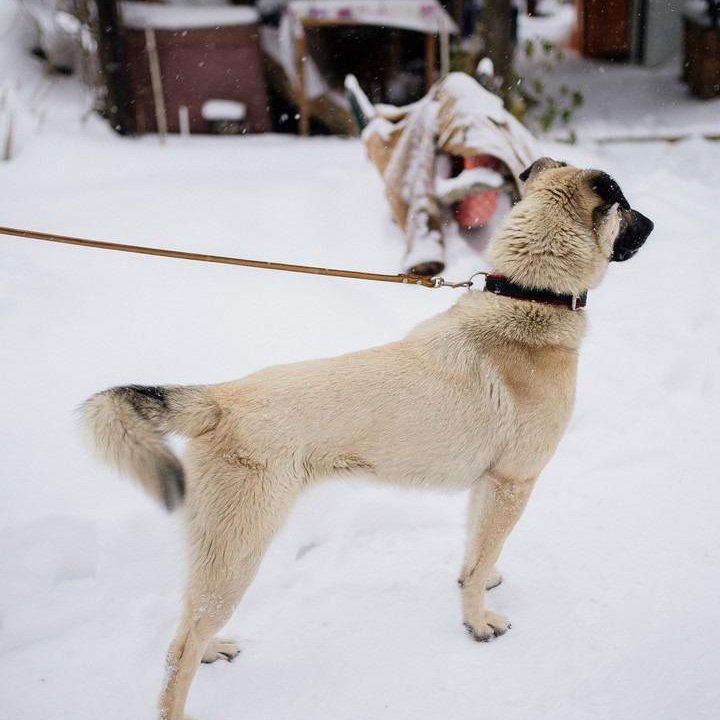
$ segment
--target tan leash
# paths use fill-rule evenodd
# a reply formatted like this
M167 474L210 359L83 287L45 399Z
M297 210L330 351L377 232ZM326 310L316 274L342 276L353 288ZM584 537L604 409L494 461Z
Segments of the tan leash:
M454 283L446 281L440 276L431 277L408 274L391 275L272 262L196 253L174 250L101 241L15 228L4 227L0 226L0 234L10 236L108 250L213 263L308 274L414 285L430 288L448 287L455 288L469 288L472 284L472 278L466 281Z

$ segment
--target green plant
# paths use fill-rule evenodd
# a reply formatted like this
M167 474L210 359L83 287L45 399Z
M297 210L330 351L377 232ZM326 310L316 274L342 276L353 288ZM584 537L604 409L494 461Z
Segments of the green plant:
M508 101L509 110L524 123L541 131L546 132L557 126L568 128L577 109L582 106L584 99L582 92L563 84L558 87L548 80L563 57L563 52L547 39L527 39L522 46L522 70L513 70ZM574 138L574 132L570 131L570 138Z

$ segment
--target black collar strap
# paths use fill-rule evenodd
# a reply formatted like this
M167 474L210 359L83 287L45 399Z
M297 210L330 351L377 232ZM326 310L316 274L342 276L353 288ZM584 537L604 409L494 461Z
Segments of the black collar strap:
M587 298L587 290L580 295L557 294L549 290L539 290L527 288L512 282L505 276L493 274L487 274L485 280L484 291L507 297L550 305L566 307L573 311L582 309L586 306Z

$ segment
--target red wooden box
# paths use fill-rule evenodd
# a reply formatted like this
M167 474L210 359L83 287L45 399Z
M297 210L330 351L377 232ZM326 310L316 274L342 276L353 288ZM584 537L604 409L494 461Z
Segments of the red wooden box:
M147 48L146 29L150 28L155 35L167 121L168 131L176 133L181 131L181 106L188 107L190 133L209 133L213 131L212 124L202 117L202 106L206 101L214 99L231 100L244 103L247 107L247 116L242 128L243 132L265 132L271 129L263 70L256 13L252 8L224 6L214 7L185 7L129 2L121 4L124 39L129 66L129 81L137 133L157 132L156 111L151 80L150 59Z

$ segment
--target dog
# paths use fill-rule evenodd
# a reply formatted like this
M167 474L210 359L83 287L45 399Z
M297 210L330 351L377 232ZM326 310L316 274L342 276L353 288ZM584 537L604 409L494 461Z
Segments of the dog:
M598 285L611 261L626 261L641 248L654 224L630 206L617 183L604 172L577 168L542 157L521 174L524 198L511 210L487 251L493 269L483 291L469 291L449 310L420 324L401 341L333 358L267 368L243 379L210 386L116 387L93 396L82 406L82 416L103 459L134 477L170 510L183 503L189 543L189 567L181 623L167 654L167 672L159 703L160 720L181 720L190 684L200 662L235 657L237 646L214 637L227 621L255 575L265 551L303 489L327 477L357 474L408 487L469 490L468 539L460 577L463 623L475 641L487 641L508 631L510 622L485 606L485 590L501 582L494 567L504 542L525 507L536 479L554 452L570 417L575 391L577 356L586 323L584 308L587 290ZM182 464L165 441L170 432L189 438Z

